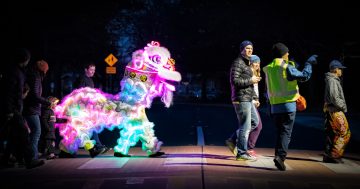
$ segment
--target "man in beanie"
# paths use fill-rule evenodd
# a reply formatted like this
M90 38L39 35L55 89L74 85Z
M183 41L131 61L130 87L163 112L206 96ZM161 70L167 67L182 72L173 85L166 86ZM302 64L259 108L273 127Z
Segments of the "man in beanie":
M291 135L296 115L296 100L300 97L297 81L302 81L304 82L310 79L312 72L312 65L316 64L317 55L312 55L306 62L303 70L299 71L295 66L295 62L289 61L289 48L282 43L274 43L272 50L274 60L263 68L266 77L267 95L271 108L271 114L277 129L277 137L276 142L274 163L277 168L282 171L286 171L286 167L284 163L287 155L288 146L291 139Z
M36 62L37 67L40 71L41 72L45 74L46 74L49 69L48 63L44 60L40 60Z
M259 100L254 99L253 102L256 108L258 117L258 123L256 127L250 131L248 139L248 148L247 153L254 157L258 157L255 150L255 146L259 135L262 129L262 123L260 115L258 111L260 104ZM254 76L256 76L260 77L260 58L256 55L251 55L250 60L250 66L252 70ZM225 141L226 144L234 155L237 155L237 149L235 146L237 138L237 133L235 132L230 138ZM258 83L254 83L253 86L254 86L254 90L258 98L259 96Z
M273 57L281 57L287 53L289 52L289 50L287 46L286 46L282 43L277 43L273 45L272 53Z
M257 158L248 153L248 140L250 131L254 129L258 124L258 118L255 105L253 104L253 100L259 101L254 89L254 84L259 82L261 78L257 76L253 76L253 73L250 67L250 63L249 61L253 51L253 44L249 41L245 40L240 45L240 54L233 62L230 72L230 80L232 95L232 101L238 120L239 127L236 132L237 136L237 140L233 141L231 138L225 141L230 148L232 144L236 142L236 147L237 151L236 158L238 160L245 160L256 161Z
M330 62L329 69L330 71L325 74L325 91L324 100L325 126L325 153L323 157L323 162L328 163L343 163L342 158L345 148L349 141L351 133L350 132L348 123L345 114L343 114L347 112L347 107L344 95L340 78L342 77L343 73L344 66L338 60L334 60Z

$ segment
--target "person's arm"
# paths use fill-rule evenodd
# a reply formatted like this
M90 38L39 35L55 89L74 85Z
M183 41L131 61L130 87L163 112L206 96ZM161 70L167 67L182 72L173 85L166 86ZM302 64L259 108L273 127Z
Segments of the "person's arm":
M309 80L311 76L312 72L312 65L306 61L304 69L301 71L300 71L294 66L290 65L287 67L288 79L289 80L297 80L301 82L304 82Z
M242 72L243 67L241 67L240 63L238 61L234 61L234 62L231 69L230 74L230 79L231 79L233 84L239 87L247 87L253 84L252 78L244 78Z
M303 70L301 71L298 70L295 66L291 65L290 64L287 68L288 80L296 80L302 82L308 81L310 79L312 72L312 65L316 65L317 63L317 59L315 59L319 56L315 55L311 55L306 62Z
M22 96L23 86L22 86L20 81L21 79L19 75L15 73L17 72L12 70L11 69L11 73L8 74L4 82L6 91L5 92L5 101L4 99L5 105L5 112L8 116L9 118L13 116L15 112L19 114L21 113L19 112L17 112L17 105L19 100Z
M345 100L343 99L341 94L342 88L339 82L334 79L330 79L328 82L329 88L329 94L330 100L332 105L336 107L336 109L338 109L345 112L347 111L347 108Z
M40 103L45 106L49 106L50 104L50 102L40 95L40 91L38 91L42 88L41 77L42 76L35 74L31 74L29 75L28 76L28 80L27 84L28 84L30 89L29 94L33 100L37 103Z

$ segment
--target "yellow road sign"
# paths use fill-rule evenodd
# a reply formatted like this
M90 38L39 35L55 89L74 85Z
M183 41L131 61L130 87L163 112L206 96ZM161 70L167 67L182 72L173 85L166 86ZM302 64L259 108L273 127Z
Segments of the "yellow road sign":
M109 66L113 66L118 60L112 53L110 54L109 54L105 60L105 61Z
M116 74L116 67L106 67L106 74Z

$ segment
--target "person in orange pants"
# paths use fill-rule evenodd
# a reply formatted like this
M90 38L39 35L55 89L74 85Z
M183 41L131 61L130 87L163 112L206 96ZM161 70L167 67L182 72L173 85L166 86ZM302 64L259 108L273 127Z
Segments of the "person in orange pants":
M334 60L330 62L329 69L331 70L325 74L325 93L324 97L325 129L325 152L323 158L323 162L328 163L343 163L342 158L345 148L348 143L350 139L351 134L348 123L347 119L344 113L348 112L347 111L347 107L341 83L341 77L343 74L343 69L347 68L341 64L338 60Z

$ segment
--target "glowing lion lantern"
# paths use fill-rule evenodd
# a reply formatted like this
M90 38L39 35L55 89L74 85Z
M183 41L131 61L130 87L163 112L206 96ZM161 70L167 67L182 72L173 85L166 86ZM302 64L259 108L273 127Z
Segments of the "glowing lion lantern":
M126 67L123 79L120 81L122 91L115 95L107 94L97 89L90 88L86 87L75 90L64 98L62 102L56 107L55 112L58 118L63 118L67 122L57 125L62 138L60 148L64 151L70 153L75 153L79 147L84 147L87 151L94 147L95 141L90 140L93 130L98 133L102 132L104 128L111 130L118 127L120 130L120 137L117 141L117 145L114 148L115 156L119 157L123 157L127 156L130 147L135 145L140 140L142 143L142 149L146 151L150 156L159 153L162 142L155 137L153 128L154 124L148 120L145 112L145 108L150 108L152 102L155 97L161 97L161 101L168 107L172 104L173 96L175 89L174 85L170 84L168 81L180 82L181 76L179 72L175 71L175 62L171 57L169 51L157 42L152 42L143 49L135 51L132 56L132 60Z

